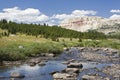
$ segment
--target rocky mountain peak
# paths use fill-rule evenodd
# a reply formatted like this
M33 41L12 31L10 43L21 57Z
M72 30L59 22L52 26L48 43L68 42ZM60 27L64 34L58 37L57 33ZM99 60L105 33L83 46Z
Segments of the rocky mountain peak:
M83 17L79 17L68 19L63 20L61 24L59 25L62 27L67 29L71 29L77 31L86 32L84 31L92 30L97 29L95 30L101 31L101 27L102 29L104 25L110 25L110 26L111 27L107 26L108 29L112 27L115 28L111 25L117 24L120 24L120 20L118 19L113 20L113 19L104 18L96 16L85 16ZM107 29L106 31L102 31L102 32L107 34L108 33ZM110 30L109 32L111 32Z

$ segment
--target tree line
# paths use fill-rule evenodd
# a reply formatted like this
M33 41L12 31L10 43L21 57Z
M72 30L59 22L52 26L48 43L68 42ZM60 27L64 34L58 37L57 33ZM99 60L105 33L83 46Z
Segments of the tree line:
M8 21L4 19L0 21L0 28L4 30L6 30L9 32L0 33L0 36L8 36L9 38L9 34L17 34L17 33L29 35L36 36L36 38L40 36L40 37L49 38L54 40L55 38L55 40L60 37L69 38L73 38L88 39L105 39L106 37L107 36L103 34L103 33L95 31L96 30L92 30L87 32L78 32L76 31L63 28L62 28L59 26L51 26L44 24L43 25L39 24L32 24L18 23L10 21L8 23Z

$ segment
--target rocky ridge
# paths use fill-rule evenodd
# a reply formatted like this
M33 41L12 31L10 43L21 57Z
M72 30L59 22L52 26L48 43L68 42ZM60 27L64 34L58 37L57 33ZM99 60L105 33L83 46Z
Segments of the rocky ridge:
M62 28L71 29L72 30L84 32L85 31L92 30L96 29L97 31L102 32L106 34L112 33L115 32L119 32L120 30L120 26L117 25L116 27L115 24L120 24L120 19L114 19L116 20L105 18L104 18L96 16L83 16L85 17L80 17L68 19L63 20L60 25Z

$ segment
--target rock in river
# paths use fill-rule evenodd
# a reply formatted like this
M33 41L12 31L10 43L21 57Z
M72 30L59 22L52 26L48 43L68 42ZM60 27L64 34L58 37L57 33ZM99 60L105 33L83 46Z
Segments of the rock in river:
M71 63L66 66L69 68L82 68L84 66L80 63Z
M53 74L53 76L54 80L77 80L77 75L73 73L72 74L66 73L57 73Z
M37 65L42 66L46 65L46 62L44 61L42 61Z
M67 68L66 67L65 72L70 73L75 73L77 74L81 71L77 68Z
M10 74L10 78L23 78L26 77L22 74L18 72L11 72Z
M35 62L32 62L28 65L33 66L37 65L36 64Z
M82 80L110 80L108 77L104 78L100 76L90 75L83 75L82 78Z

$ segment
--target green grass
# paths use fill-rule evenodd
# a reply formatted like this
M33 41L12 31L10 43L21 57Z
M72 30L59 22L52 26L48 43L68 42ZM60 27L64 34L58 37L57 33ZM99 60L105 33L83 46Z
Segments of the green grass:
M87 41L89 40L85 40L79 44L82 46L91 47L106 47L110 48L119 49L120 51L120 44L119 40L115 39L109 39L105 40L91 40Z
M70 40L70 38L59 38L59 42L53 41L50 39L41 38L39 37L37 38L33 36L19 35L14 35L13 37L13 35L9 37L2 37L0 40L0 60L13 60L11 61L16 60L25 59L27 57L35 56L40 54L43 53L51 53L58 54L62 52L64 47L80 46L81 47L108 47L118 49L120 50L120 45L119 40L112 39L104 40L82 40L82 42L77 41L80 39L74 39ZM19 46L23 46L23 48L19 48Z

